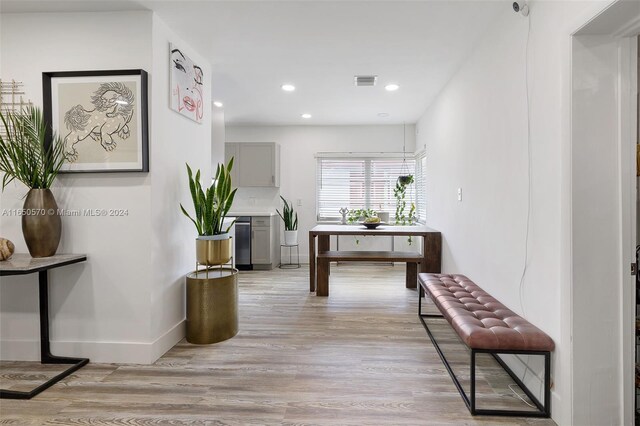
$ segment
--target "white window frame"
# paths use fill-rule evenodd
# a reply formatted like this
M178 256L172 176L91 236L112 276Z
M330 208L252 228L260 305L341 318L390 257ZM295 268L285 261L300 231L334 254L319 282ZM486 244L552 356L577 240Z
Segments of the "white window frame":
M416 161L414 154L404 154L400 152L386 152L368 153L364 152L360 153L348 152L322 152L315 155L316 160L316 220L319 222L335 222L340 220L340 215L336 211L336 216L326 217L320 217L320 189L318 185L320 179L319 175L321 172L320 165L322 159L345 159L357 161L360 160L365 161L365 206L370 206L364 208L371 208L377 210L370 205L370 195L371 161L378 159L384 160L385 159L391 160L395 159L399 160L404 158L408 161ZM416 177L416 168L409 166L409 172ZM415 186L412 193L417 197L417 186ZM419 221L423 219L417 211ZM389 215L393 218L394 212ZM413 185L417 185L417 180Z

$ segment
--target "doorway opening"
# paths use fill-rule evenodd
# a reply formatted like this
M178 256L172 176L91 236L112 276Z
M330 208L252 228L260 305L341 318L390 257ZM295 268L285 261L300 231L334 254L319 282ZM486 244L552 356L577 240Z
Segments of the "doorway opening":
M571 200L570 205L571 239L571 266L570 311L572 424L629 424L635 424L636 302L635 291L636 277L632 272L636 260L637 232L637 182L636 159L638 128L638 38L640 31L640 2L617 1L573 34L571 50Z

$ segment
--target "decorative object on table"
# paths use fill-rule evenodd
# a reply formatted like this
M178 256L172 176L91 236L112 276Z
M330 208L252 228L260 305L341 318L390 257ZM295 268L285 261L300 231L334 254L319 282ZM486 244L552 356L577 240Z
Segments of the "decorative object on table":
M385 223L389 223L390 219L390 215L389 212L379 211L377 212L376 213L377 217L379 218L381 222Z
M25 100L23 96L25 93L22 87L24 86L23 82L12 80L9 81L0 79L0 112L6 115L8 113L18 113L28 107L33 106L32 102L29 99ZM0 130L0 134L5 138L8 133L4 127Z
M0 261L8 260L13 254L15 250L15 245L9 240L4 238L0 238Z
M235 336L238 332L238 293L237 278L238 270L230 267L220 267L205 275L196 271L187 275L186 281L187 285L186 334L187 342L195 344L210 344L226 340Z
M188 118L199 123L202 123L205 101L204 97L209 89L204 86L203 69L196 64L180 49L174 44L170 42L170 99L171 109Z
M368 217L370 218L366 218L362 224L363 225L368 229L375 229L379 226L383 224L380 219L379 217Z
M280 217L284 221L285 227L284 236L285 241L285 245L296 245L298 240L297 238L298 222L298 215L293 208L293 204L288 202L284 197L280 196L284 204L282 213L276 209L276 211Z
M347 225L347 215L349 211L349 209L345 207L341 207L343 208L339 209L339 213L340 213L342 217L341 220L341 224L345 225L346 223Z
M371 209L353 209L348 211L347 221L350 225L357 222L366 220L368 218L372 217L376 217L376 212Z
M202 187L200 180L201 176L200 170L197 170L194 178L190 165L186 165L188 174L189 186L195 210L195 219L191 216L180 203L181 211L195 224L198 235L196 242L196 249L197 263L206 266L220 265L228 262L232 255L232 246L229 231L235 222L235 220L225 229L223 229L223 222L232 205L237 189L231 189L231 172L234 160L232 156L226 166L222 163L218 164L214 180L206 192Z
M147 73L143 70L113 70L108 71L54 72L43 72L43 88L45 120L52 124L52 130L60 135L61 141L53 141L54 145L61 142L66 160L61 172L148 172L148 117L147 94Z
M54 132L50 135L55 144L46 144L45 137L47 126L41 111L34 107L27 107L20 112L0 113L0 118L5 134L0 136L0 171L4 173L2 181L2 190L13 180L18 180L30 188L24 203L24 213L21 218L23 234L31 257L47 257L55 255L61 236L61 220L56 202L50 188L64 162L64 153L58 136Z

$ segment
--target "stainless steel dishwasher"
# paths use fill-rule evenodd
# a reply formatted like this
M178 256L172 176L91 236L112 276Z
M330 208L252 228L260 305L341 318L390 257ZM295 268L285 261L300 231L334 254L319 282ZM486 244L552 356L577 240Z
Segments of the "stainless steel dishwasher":
M235 223L235 260L236 268L240 270L252 270L253 266L251 262L251 217L247 216L240 216Z

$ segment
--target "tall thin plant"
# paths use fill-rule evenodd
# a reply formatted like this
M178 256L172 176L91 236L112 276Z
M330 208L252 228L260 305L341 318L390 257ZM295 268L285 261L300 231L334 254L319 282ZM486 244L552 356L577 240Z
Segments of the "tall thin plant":
M223 222L232 205L237 189L231 189L231 172L234 160L232 157L227 165L222 164L218 164L214 180L210 186L205 191L201 185L200 178L201 174L199 169L194 176L192 170L188 164L186 165L188 174L189 186L194 206L195 214L195 218L192 217L180 203L183 214L189 218L194 224L197 230L199 236L207 236L218 235L228 233L235 220L223 231Z
M278 214L284 222L286 231L294 231L298 229L298 214L294 211L292 203L289 203L284 197L280 196L284 204L282 213L276 209Z
M52 132L52 138L51 143L47 143L45 139L47 125L39 108L29 106L18 112L0 112L0 120L5 131L0 133L0 171L4 174L2 180L2 189L16 179L32 189L49 189L65 161L62 141L59 136Z

